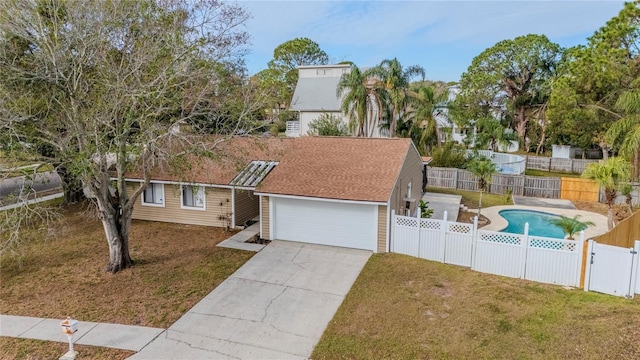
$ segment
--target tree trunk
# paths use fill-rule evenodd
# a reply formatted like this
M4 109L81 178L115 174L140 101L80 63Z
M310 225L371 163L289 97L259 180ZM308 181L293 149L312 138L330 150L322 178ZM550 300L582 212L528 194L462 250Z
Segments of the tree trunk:
M525 107L520 106L516 115L517 122L516 125L516 131L518 135L519 139L519 146L520 150L526 150L526 139L527 119L525 115Z
M614 226L614 216L613 205L617 196L617 190L613 189L605 189L606 204L608 205L608 218L607 220L608 230L612 230Z
M609 231L613 229L614 225L613 214L613 206L611 205L609 205L608 212L608 217L607 221L608 229Z
M131 267L133 263L130 256L129 249L128 237L131 220L131 212L126 216L128 220L117 211L116 214L109 214L106 212L101 212L101 220L104 228L107 241L109 247L110 259L106 269L108 272L115 273L125 269Z
M64 204L71 204L76 203L82 201L85 197L83 191L83 186L81 181L76 177L69 173L64 165L56 165L56 171L59 176L61 180L62 185L64 194Z
M639 150L635 152L633 160L632 179L636 181L640 180L640 148Z
M478 216L478 221L480 218L481 214L482 202L483 190L480 191L479 201Z

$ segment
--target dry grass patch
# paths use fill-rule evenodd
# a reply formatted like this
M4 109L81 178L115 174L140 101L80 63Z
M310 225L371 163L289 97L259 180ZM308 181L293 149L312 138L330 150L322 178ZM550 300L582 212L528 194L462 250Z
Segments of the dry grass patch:
M37 340L27 339L19 339L2 337L0 341L2 351L0 354L0 360L34 360L57 359L68 351L68 344ZM90 346L76 344L73 349L79 353L78 359L107 360L123 360L136 353L131 351Z
M443 359L640 359L640 299L630 300L579 290L566 290L561 287L479 273L465 268L433 262L396 254L379 254L371 257L315 349L312 358L317 359L351 358L355 359L408 358Z
M1 259L0 313L7 314L61 319L70 316L82 321L105 322L166 328L249 259L253 253L215 247L217 243L233 234L217 228L176 224L139 221L133 221L130 239L130 251L135 263L134 267L113 275L104 271L109 255L101 224L98 220L85 215L79 205L64 210L63 221L31 232L25 242L21 258L9 257Z

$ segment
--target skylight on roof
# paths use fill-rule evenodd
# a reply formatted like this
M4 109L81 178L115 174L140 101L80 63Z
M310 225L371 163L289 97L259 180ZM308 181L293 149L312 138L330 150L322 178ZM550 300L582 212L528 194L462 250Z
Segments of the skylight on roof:
M236 176L229 184L235 186L248 187L256 187L269 173L278 163L274 161L253 161L242 170Z

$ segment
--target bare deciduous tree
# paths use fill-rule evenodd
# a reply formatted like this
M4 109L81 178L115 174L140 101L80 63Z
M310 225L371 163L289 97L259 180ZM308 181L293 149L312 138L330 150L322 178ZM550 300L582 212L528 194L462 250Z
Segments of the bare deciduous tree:
M203 1L181 0L119 0L111 1L7 0L0 3L0 129L15 136L21 141L50 149L50 155L81 183L87 196L96 203L111 253L107 270L114 273L132 265L129 249L129 232L134 204L148 184L151 170L174 155L170 150L176 146L195 145L174 129L194 118L206 116L214 110L205 105L218 93L220 80L212 69L216 64L241 62L248 35L241 27L249 15L240 7L213 0ZM127 192L125 174L136 167L146 178L133 192Z

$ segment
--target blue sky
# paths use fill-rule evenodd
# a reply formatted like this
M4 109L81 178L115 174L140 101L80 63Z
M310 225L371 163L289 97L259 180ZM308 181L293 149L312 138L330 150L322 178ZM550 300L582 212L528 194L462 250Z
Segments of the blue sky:
M248 9L252 15L245 28L252 36L249 54L246 59L249 72L253 74L267 67L267 62L272 58L274 48L286 41L299 37L307 37L318 43L334 62L350 60L360 67L374 66L384 59L396 57L404 65L422 65L425 69L429 80L457 81L470 64L473 58L499 41L533 33L546 35L552 41L566 47L587 43L586 39L622 9L624 2L619 1L389 1L253 1L238 0L238 4Z

